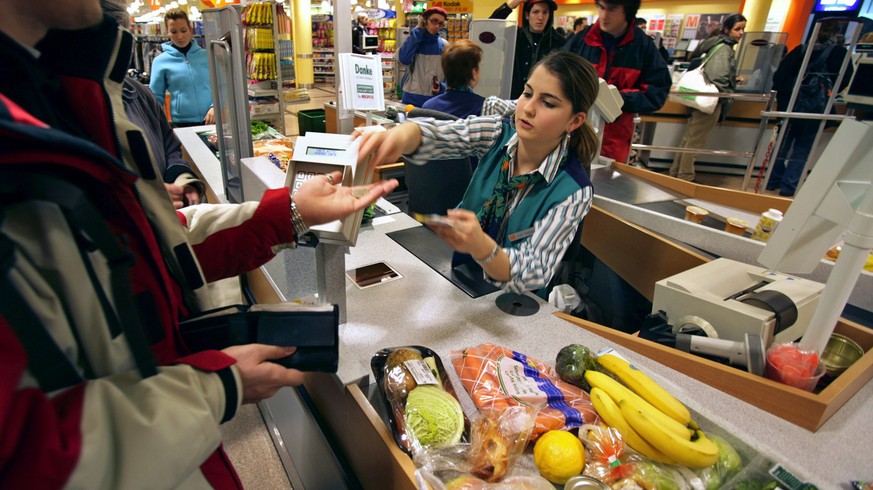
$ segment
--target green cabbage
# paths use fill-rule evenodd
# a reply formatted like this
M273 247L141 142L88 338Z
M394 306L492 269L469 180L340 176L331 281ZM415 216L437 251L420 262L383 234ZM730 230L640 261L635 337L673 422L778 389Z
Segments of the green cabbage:
M432 385L421 385L410 391L406 401L405 418L407 430L412 440L423 446L450 444L459 442L464 429L464 416L459 402L451 395L439 387Z

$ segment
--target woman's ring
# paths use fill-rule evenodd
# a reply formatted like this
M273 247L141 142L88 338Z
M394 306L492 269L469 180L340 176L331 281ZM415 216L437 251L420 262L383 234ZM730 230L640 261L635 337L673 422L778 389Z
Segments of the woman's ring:
M334 179L332 175L333 174L327 173L323 175L325 175L330 185L334 185Z

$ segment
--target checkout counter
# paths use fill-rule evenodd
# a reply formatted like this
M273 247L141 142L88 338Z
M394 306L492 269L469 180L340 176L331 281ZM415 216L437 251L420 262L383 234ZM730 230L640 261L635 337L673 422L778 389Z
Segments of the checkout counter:
M347 321L340 326L340 362L337 374L307 373L304 386L313 414L344 465L364 488L415 488L413 462L395 443L382 415L384 410L370 371L370 358L381 348L409 345L425 346L437 352L446 363L450 352L489 341L550 363L563 346L573 343L584 344L595 351L611 346L643 370L705 420L753 448L758 454L779 463L800 478L824 489L846 488L847 481L873 479L873 411L869 402L873 392L873 383L865 383L817 432L806 430L672 368L619 345L608 338L559 318L551 305L540 302L538 312L530 316L511 316L495 306L496 292L473 299L389 237L388 233L421 225L402 213L375 218L371 225L362 227L355 247L349 248L345 260L346 270L384 260L404 277L362 290L346 279ZM678 272L705 259L695 252L627 223L595 206L587 219L601 227L600 237L614 236L602 226L623 222L622 254L645 261L649 251L628 249L658 241L658 266ZM315 291L305 278L311 271L304 265L293 281L270 272L288 270L288 257L306 250L280 254L269 264L248 275L257 301L266 303L302 297ZM308 443L293 431L296 414L283 408L293 391L285 389L266 402L267 419L280 459L289 459L289 445ZM221 181L210 178L219 163L196 148L202 141L184 134L197 129L178 130L187 154L213 188L220 189ZM662 269L657 275L664 277L672 271Z

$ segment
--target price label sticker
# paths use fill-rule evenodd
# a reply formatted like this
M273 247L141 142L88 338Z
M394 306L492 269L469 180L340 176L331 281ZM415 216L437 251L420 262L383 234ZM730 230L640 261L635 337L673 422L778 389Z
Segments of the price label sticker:
M413 359L411 360L404 361L404 365L413 377L418 385L437 385L438 381L437 380L427 363L422 360Z

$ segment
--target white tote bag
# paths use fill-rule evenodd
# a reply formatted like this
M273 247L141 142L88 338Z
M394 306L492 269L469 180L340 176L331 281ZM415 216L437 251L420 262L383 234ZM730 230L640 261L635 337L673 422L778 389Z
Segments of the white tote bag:
M718 88L707 80L704 74L704 68L706 63L712 56L723 44L719 44L709 53L700 66L692 70L686 71L681 77L677 85L676 92L670 95L670 100L677 103L699 110L707 114L712 114L718 104L719 98L715 97L690 95L682 95L682 93L694 92L715 93L719 92Z

